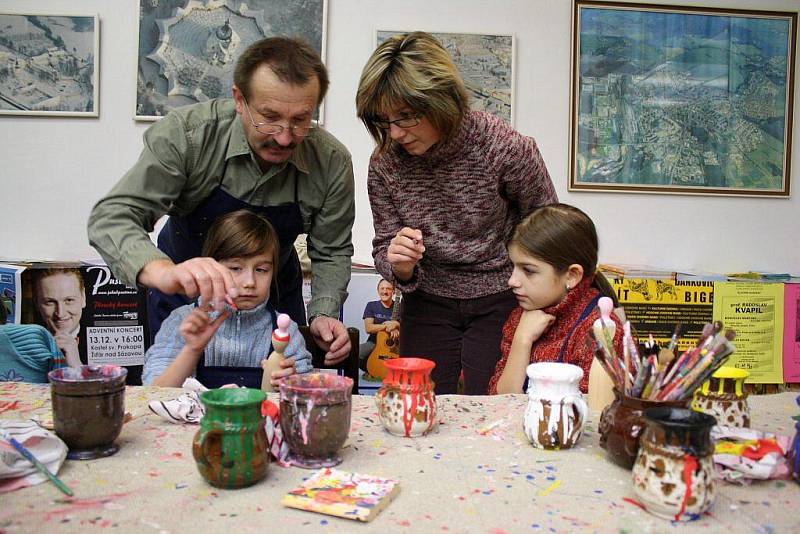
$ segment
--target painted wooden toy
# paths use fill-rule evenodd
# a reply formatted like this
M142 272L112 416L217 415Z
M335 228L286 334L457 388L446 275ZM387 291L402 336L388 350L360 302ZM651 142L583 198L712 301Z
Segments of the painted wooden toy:
M583 376L583 370L579 367L571 364L551 362L529 364L526 371L529 379L528 400L523 423L524 431L530 442L536 447L548 449L564 449L572 447L579 439L588 416L588 407L579 390L579 384Z
M382 385L375 397L380 419L384 427L390 434L407 437L416 437L428 434L437 424L437 409L434 391L434 384L430 377L430 373L435 366L435 362L421 358L397 358L383 361L387 372Z
M272 338L272 346L273 350L267 359L262 360L261 365L263 370L261 390L267 392L276 391L271 382L272 372L277 371L281 369L280 363L284 358L284 351L290 340L290 336L288 330L291 320L288 314L279 314L277 317L277 328L273 331Z

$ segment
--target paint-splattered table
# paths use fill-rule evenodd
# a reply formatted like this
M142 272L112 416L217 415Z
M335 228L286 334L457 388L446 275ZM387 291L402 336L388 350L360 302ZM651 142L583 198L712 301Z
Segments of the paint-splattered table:
M416 440L391 436L382 430L372 397L354 396L352 426L341 469L397 478L402 486L399 496L368 525L280 506L280 496L300 483L309 471L271 466L266 480L250 488L229 491L212 488L200 478L191 455L191 442L197 426L171 424L148 412L148 400L176 398L180 389L134 387L127 390L126 409L134 418L124 426L118 441L121 450L113 457L87 462L67 461L58 474L75 492L75 498L67 500L49 482L0 496L0 532L84 532L87 528L145 532L355 532L363 530L387 532L559 532L590 531L679 532L697 529L712 532L800 532L800 484L773 480L744 488L720 483L719 498L707 516L692 524L674 524L651 516L635 505L629 473L607 461L599 445L594 416L576 449L557 452L541 451L529 445L522 432L522 417L527 398L521 395L488 397L442 396L438 398L442 422L437 433ZM49 386L6 383L0 385L0 417L50 419ZM750 397L754 427L788 435L794 430L790 416L796 414L795 393Z

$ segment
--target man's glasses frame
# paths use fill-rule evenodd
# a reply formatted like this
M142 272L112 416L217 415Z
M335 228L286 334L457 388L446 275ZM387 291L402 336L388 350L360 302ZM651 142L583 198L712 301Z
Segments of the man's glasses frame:
M278 135L288 128L294 137L306 137L311 134L312 130L316 128L316 125L312 122L310 122L306 125L297 125L286 127L280 124L263 122L257 123L254 120L246 98L242 95L249 118L254 129L260 133L266 135Z

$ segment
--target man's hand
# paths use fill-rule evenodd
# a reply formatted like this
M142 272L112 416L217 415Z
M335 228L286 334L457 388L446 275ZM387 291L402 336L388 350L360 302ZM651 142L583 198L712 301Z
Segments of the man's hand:
M403 227L390 242L387 251L387 260L391 264L395 277L402 281L407 281L412 278L416 264L420 261L425 251L421 230Z
M140 272L137 278L138 282L145 286L157 289L166 294L182 294L190 298L201 296L203 302L209 303L217 310L222 310L224 301L231 304L238 295L238 288L229 269L222 265L212 258L197 257L175 265L169 260L155 260L145 265Z
M310 330L317 344L326 350L325 361L325 365L331 365L339 363L347 357L351 347L350 341L346 327L339 320L329 317L320 315L314 318L310 326Z
M54 338L57 346L61 351L70 367L79 367L81 364L77 340L71 333L64 331L59 331L54 334Z

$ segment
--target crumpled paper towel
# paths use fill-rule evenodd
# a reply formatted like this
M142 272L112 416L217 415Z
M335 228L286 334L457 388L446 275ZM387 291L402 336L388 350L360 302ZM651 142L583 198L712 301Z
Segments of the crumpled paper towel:
M716 443L713 458L719 476L727 481L742 484L747 484L755 480L780 479L789 477L789 468L785 455L790 443L789 437L752 429L718 425L712 428L711 434L712 440Z
M0 494L44 482L48 480L33 464L22 456L6 439L14 438L34 455L51 473L56 474L65 460L68 450L66 444L55 434L39 426L34 420L0 420Z

